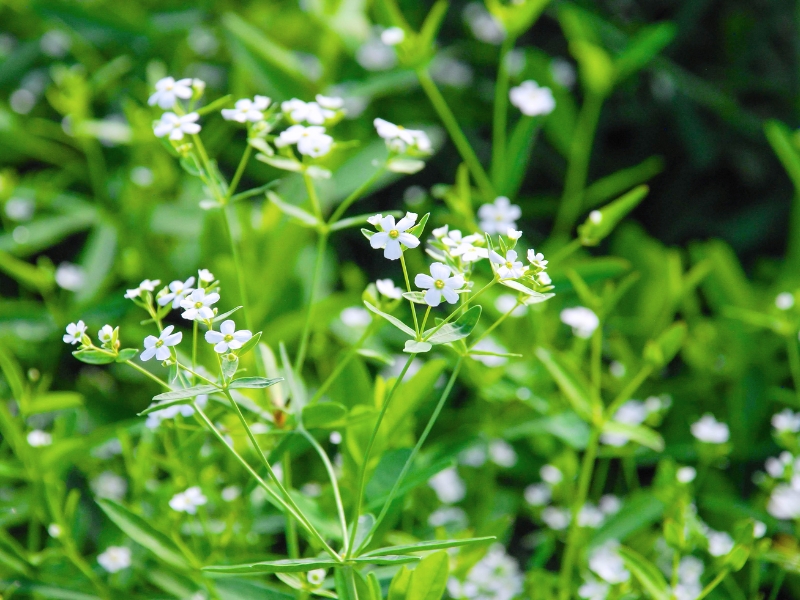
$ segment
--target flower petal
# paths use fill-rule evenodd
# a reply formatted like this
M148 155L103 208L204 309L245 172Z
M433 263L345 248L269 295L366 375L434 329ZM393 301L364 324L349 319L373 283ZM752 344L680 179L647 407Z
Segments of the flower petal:
M228 348L228 344L225 341L221 341L215 345L214 348L215 352L222 354L226 352Z
M433 288L434 284L434 279L430 276L426 274L417 274L414 281L415 285L420 288L425 289Z
M242 343L246 342L252 338L252 333L248 330L242 330L236 331L233 335L235 341Z
M409 248L416 248L420 243L419 239L411 234L403 232L397 237L398 241L404 245Z
M210 343L216 344L224 340L224 335L217 331L210 330L205 333L205 340Z
M385 247L385 246L389 239L388 233L384 232L378 232L373 235L370 239L370 244L372 248L377 249Z
M441 301L441 292L435 288L430 288L425 294L425 299L426 303L432 307L435 307L439 305Z
M498 264L503 264L506 262L504 258L494 250L490 250L489 253L489 258L491 262Z
M165 345L155 349L155 355L157 360L162 361L168 359L171 355L169 348Z
M155 354L156 352L156 348L154 347L150 347L146 349L140 354L140 360L143 361L147 361L151 359Z
M402 252L399 241L395 239L390 238L386 243L384 253L384 257L390 260L395 260L401 258Z
M443 287L441 293L444 297L448 303L453 304L458 301L458 294L452 289L448 287Z
M235 323L232 319L228 319L223 322L220 327L221 333L225 335L232 335L235 331Z
M443 280L451 276L451 269L446 265L439 262L435 262L431 265L430 270L431 276L436 280Z

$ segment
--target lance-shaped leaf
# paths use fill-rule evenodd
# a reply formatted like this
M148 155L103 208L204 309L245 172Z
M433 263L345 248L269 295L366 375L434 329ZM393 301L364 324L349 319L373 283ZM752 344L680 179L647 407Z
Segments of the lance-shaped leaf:
M352 559L352 562L358 564L385 565L395 565L411 563L420 561L420 557L408 555L382 555L380 556L361 557Z
M433 334L434 328L425 332L426 341L432 344L441 344L456 341L467 337L474 329L480 317L482 308L477 305L469 309L454 322L445 324Z
M646 426L628 424L610 420L605 423L603 427L603 433L619 436L623 436L629 440L636 442L657 452L664 451L664 441L661 435L654 430Z
M248 377L243 377L231 381L228 387L232 389L257 389L269 387L283 381L283 378Z
M487 543L497 540L496 536L488 536L484 537L444 540L434 540L377 549L366 553L362 555L364 558L369 557L392 555L399 555L403 554L443 549L476 544Z
M685 323L681 322L676 322L663 332L656 340L652 340L647 343L644 350L644 358L652 367L657 368L663 367L671 361L679 351L683 344L687 334L687 327Z
M555 293L540 293L514 280L501 280L500 283L505 286L529 296L525 300L525 304L533 304L543 302L555 296Z
M267 561L234 565L216 565L203 567L203 571L215 573L238 574L247 574L287 572L303 572L321 568L331 568L340 564L332 559L320 558L306 558L302 559L285 559L273 561Z
M320 223L318 219L312 214L297 206L288 203L282 200L278 195L271 191L268 191L266 195L270 201L276 205L283 213L298 220L303 224L312 227L317 227Z
M256 332L248 341L243 344L241 348L236 351L237 356L243 356L251 350L256 347L262 336L262 332Z
M320 428L329 428L342 427L346 425L347 408L341 404L334 402L318 402L304 407L302 411L302 420L303 424L307 429Z
M119 351L118 355L114 361L118 363L123 363L131 359L137 355L138 350L133 348L127 348Z
M669 588L667 582L658 568L638 553L626 547L619 547L618 552L628 569L654 600L667 600L669 597Z
M224 313L218 315L212 319L212 322L217 322L222 321L226 319L240 309L244 307L238 306Z
M591 212L585 223L578 227L578 233L581 243L585 246L595 246L613 231L617 224L645 198L649 192L649 187L645 185L640 185L602 208Z
M423 305L427 304L425 300L425 292L406 292L402 294L404 298L414 303L419 304L423 304Z
M411 337L415 337L415 331L395 317L381 311L370 303L364 300L365 307L372 312L382 317L399 329Z
M411 340L407 340L404 347L403 352L413 354L424 353L429 352L432 348L432 344L422 341Z
M96 365L107 364L115 362L116 356L107 352L99 350L86 349L84 350L79 350L72 352L73 356L84 363Z
M181 398L175 400L160 402L161 403L152 404L144 410L137 415L140 416L145 416L152 413L168 408L175 406L189 404L194 400L191 398Z
M180 399L192 398L199 395L208 394L219 390L218 387L210 385L199 385L189 388L181 389L163 393L153 397L153 401L168 401Z
M536 355L542 362L570 403L576 413L585 420L592 421L592 404L589 385L581 373L556 352L540 347L536 349Z

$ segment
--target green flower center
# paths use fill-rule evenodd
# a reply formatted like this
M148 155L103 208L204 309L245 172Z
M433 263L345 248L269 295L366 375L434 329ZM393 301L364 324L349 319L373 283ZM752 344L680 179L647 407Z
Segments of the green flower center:
M513 267L513 263L510 261L506 261L505 266L510 269L514 268Z
M224 340L225 342L229 342L233 340L233 335L229 334L228 334L224 336Z
M162 339L161 341L160 339L156 342L155 347L157 348L162 347L164 343Z
M389 232L389 236L393 239L395 239L399 237L399 231L395 229L394 229Z
M200 308L204 305L203 304L202 302L196 302L195 304L195 308L199 309Z
M436 280L434 284L435 288L438 289L442 289L446 286L445 285L444 281L440 280Z

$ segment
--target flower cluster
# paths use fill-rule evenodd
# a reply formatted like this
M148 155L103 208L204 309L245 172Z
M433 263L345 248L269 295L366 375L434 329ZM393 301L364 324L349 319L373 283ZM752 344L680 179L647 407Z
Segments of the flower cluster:
M764 467L765 471L754 474L754 481L768 496L765 509L776 519L796 521L800 520L800 434L800 414L788 408L772 416L773 436L775 440L784 450L777 456L767 458Z
M187 112L180 101L188 101L190 107L201 98L205 90L205 84L202 80L187 78L176 80L172 77L164 77L155 84L155 91L148 100L148 104L152 106L156 105L165 111L153 126L154 134L160 138L167 138L174 143L183 141L185 135L196 135L202 130L199 122L199 113L190 110Z
M491 598L495 600L510 600L518 596L523 590L523 577L516 560L509 556L501 544L493 544L485 555L467 574L463 581L453 576L448 580L447 589L450 596L456 599L478 599Z
M169 506L174 510L178 512L183 512L194 515L197 511L197 507L207 504L207 499L198 486L193 486L182 492L176 494L169 500Z

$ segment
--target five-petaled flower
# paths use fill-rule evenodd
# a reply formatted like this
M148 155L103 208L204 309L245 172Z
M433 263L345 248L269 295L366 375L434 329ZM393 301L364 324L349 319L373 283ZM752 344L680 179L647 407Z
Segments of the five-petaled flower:
M107 344L111 343L113 336L114 329L110 324L106 324L99 330L98 334L98 338L102 344Z
M172 281L168 286L169 292L157 299L160 306L164 306L171 302L172 302L172 308L176 309L180 306L182 301L188 294L192 292L195 279L194 276L190 277L184 282L177 280Z
M101 567L109 573L115 573L131 566L131 553L130 548L118 546L110 546L102 553L98 555L97 560Z
M160 285L160 280L152 280L146 279L140 283L138 287L133 289L129 289L126 291L125 298L131 299L135 298L140 297L142 292L145 291L153 292L156 286Z
M83 321L81 319L76 323L70 323L66 328L66 333L62 338L64 342L73 345L79 343L83 334L86 332L87 327Z
M316 158L326 155L330 150L333 144L333 138L325 133L325 128L320 126L313 126L305 127L301 125L293 125L282 132L275 142L276 147L283 147L296 144L298 153Z
M522 262L517 260L517 252L513 250L508 250L505 257L492 250L489 253L489 258L492 263L499 265L497 272L501 279L516 279L523 276L525 272L525 268Z
M236 331L234 321L229 319L223 322L220 327L220 331L210 330L206 332L205 337L206 341L214 345L215 352L222 354L226 353L229 349L234 350L241 348L243 344L252 338L252 333L248 330L242 330Z
M420 244L419 239L406 231L415 225L416 219L415 213L407 213L397 224L394 217L390 215L380 218L379 225L381 230L371 236L370 241L371 247L375 249L384 248L384 257L391 260L399 259L402 255L401 244L409 248L415 248Z
M173 77L167 77L158 81L155 86L156 90L150 97L148 101L148 105L153 105L158 104L160 108L165 109L173 108L178 99L188 99L192 97L192 78L187 78L181 79L176 81Z
M194 290L180 302L180 306L185 309L181 317L190 320L208 321L214 317L214 311L209 307L217 302L220 298L219 293L213 293L207 294L204 289L200 288Z
M158 338L152 335L145 337L144 344L145 349L140 356L141 361L149 361L154 355L160 362L169 358L171 354L169 347L177 345L182 340L182 332L172 333L174 326L170 325L163 330Z
M528 249L527 256L528 260L534 268L538 270L542 270L546 269L548 262L544 257L543 253L538 253L533 249Z
M516 220L520 218L521 214L521 210L519 206L510 203L508 197L500 196L491 204L485 204L480 207L478 212L478 216L480 220L479 226L485 232L491 234L499 234L506 233L509 228L516 229Z
M394 124L383 119L377 118L373 122L379 136L385 140L390 150L399 153L404 153L407 149L412 148L426 153L431 151L432 147L429 139L425 131L408 129L402 126Z
M535 82L531 80L523 81L520 86L514 87L510 90L509 95L511 103L519 109L525 116L532 116L545 115L551 113L555 108L555 100L551 90L545 87L541 87Z
M477 261L488 256L487 250L474 245L483 239L479 234L474 234L463 236L461 231L457 230L453 230L448 232L446 231L440 236L441 242L445 245L450 256L459 257L466 263ZM434 231L435 236L437 231Z
M233 109L222 109L221 114L225 120L234 121L241 123L251 122L256 123L264 119L263 111L268 108L271 102L270 98L264 96L256 95L253 100L247 98L236 101Z
M196 134L200 132L201 126L196 122L199 118L199 114L195 112L180 116L172 112L167 112L162 115L161 120L154 124L154 134L159 138L167 136L172 140L178 141L183 139L185 134Z
M461 275L452 276L451 268L444 264L436 262L431 265L430 270L431 275L421 274L417 274L415 278L415 283L419 288L426 289L425 296L426 303L432 307L438 306L441 302L443 297L448 303L453 304L458 301L458 295L457 290L463 288L465 281Z

